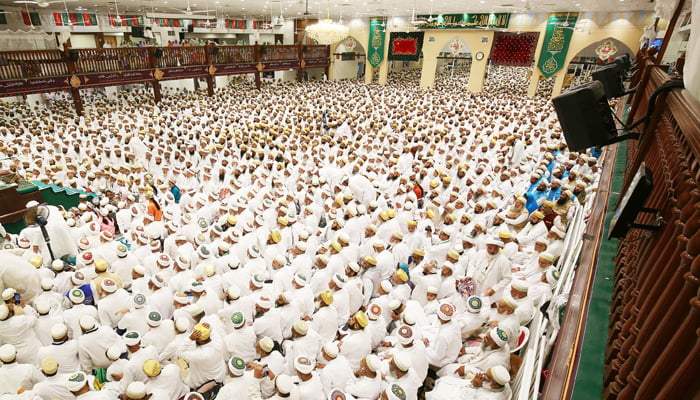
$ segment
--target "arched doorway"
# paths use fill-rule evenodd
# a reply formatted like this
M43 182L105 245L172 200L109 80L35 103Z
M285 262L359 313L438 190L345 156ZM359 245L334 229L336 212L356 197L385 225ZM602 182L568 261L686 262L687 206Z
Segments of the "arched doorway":
M438 54L436 66L435 81L435 85L445 84L451 81L460 81L466 86L468 82L472 63L472 54L471 50L465 42L457 36L448 42L441 50Z
M573 57L569 62L566 76L563 83L563 90L575 88L592 80L592 73L598 66L606 64L610 60L623 54L629 54L632 56L636 53L630 49L625 43L613 37L609 37L591 44L583 49Z
M495 31L489 59L486 78L484 85L485 90L493 94L509 94L526 95L528 87L529 79L533 72L536 48L540 32L511 32Z
M351 80L363 78L365 72L366 52L360 42L351 36L342 41L337 47L334 54L334 80Z

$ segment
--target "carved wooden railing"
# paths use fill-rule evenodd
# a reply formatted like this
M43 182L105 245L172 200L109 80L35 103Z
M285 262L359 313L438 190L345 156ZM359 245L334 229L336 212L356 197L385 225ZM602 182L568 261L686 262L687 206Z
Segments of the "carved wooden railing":
M144 69L149 68L149 53L147 48L113 48L91 49L76 49L72 51L77 55L76 68L76 73L112 72L115 71L126 71Z
M0 80L19 79L33 78L62 75L68 75L68 70L64 53L59 50L33 50L31 51L14 51L0 52Z
M661 228L652 234L647 231L633 230L619 243L606 360L604 399L674 399L697 398L700 394L697 372L700 368L700 298L698 294L700 279L700 196L700 103L685 90L675 89L660 96L650 120L650 126L628 159L625 187L642 162L654 173L654 190L644 206L660 210ZM646 79L642 79L637 96L646 96L668 81L669 77L663 70L646 61ZM648 109L644 98L629 119L636 120L645 115ZM657 216L648 214L639 218L640 222L650 224L656 223Z
M659 96L647 130L638 141L630 141L625 188L643 161L653 174L654 188L644 207L659 209L658 215L648 214L639 217L638 222L648 224L661 223L660 229L654 232L632 229L618 246L604 376L603 399L690 399L700 397L700 382L697 378L700 362L700 191L700 103L685 90L673 89ZM547 381L541 399L567 399L571 397L582 341L597 253L602 231L598 226L602 223L594 214L588 226L593 239L585 243L564 321L550 364L551 374ZM643 63L636 79L641 84L632 100L629 121L634 121L647 114L649 95L670 79L663 69L641 59ZM603 178L612 165L606 162ZM601 215L606 209L595 207Z
M256 46L218 46L216 53L212 55L212 59L215 64L224 64L247 63L251 63L256 61Z
M166 47L160 48L162 55L158 59L158 68L179 67L184 66L207 65L206 52L206 48L203 46L186 46L184 47Z
M299 54L299 47L291 45L284 45L280 46L261 46L259 50L261 54L261 61L297 61L300 59Z
M152 84L156 101L160 99L159 89L156 84L161 80L202 77L211 80L213 76L256 73L256 84L260 85L259 72L320 67L328 67L330 63L329 46L282 45L219 46L211 44L205 46L81 49L21 51L0 52L0 97L65 90L70 90L80 114L79 88L148 82ZM214 94L209 84L209 94ZM301 81L301 70L297 77Z

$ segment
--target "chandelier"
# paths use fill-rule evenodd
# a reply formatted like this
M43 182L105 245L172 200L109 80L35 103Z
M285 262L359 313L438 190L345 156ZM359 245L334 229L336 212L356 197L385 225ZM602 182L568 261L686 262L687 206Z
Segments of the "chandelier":
M321 19L319 22L306 28L306 31L309 36L318 43L324 45L331 45L340 41L349 36L349 28L339 23L333 22L333 19Z

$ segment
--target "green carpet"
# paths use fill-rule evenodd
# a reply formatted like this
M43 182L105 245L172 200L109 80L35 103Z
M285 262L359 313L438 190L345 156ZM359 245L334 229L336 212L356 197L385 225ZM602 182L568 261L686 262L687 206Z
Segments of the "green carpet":
M627 142L621 142L618 146L618 151L612 179L611 190L609 197L603 236L603 240L601 245L588 317L586 325L582 350L572 397L573 400L588 400L601 398L603 387L603 372L609 322L611 295L613 290L614 258L617 252L618 239L607 240L610 222L612 218L620 191L623 185L623 175L626 164Z

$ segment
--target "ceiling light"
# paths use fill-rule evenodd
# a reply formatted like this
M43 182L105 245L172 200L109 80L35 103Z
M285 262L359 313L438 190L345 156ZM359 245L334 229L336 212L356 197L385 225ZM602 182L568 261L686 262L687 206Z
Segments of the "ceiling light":
M305 29L309 36L318 43L324 45L330 45L338 42L346 38L349 34L349 28L339 23L334 22L330 19L323 19Z

